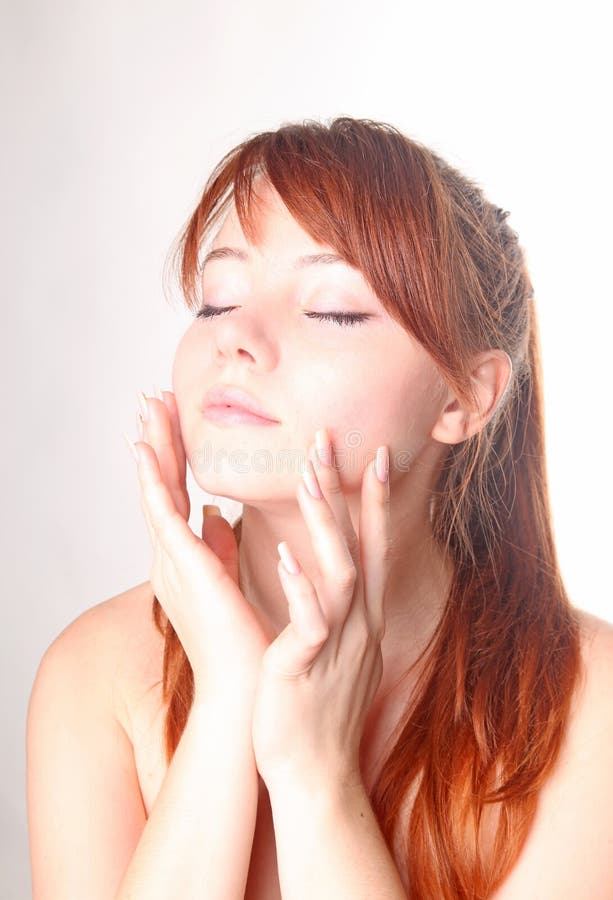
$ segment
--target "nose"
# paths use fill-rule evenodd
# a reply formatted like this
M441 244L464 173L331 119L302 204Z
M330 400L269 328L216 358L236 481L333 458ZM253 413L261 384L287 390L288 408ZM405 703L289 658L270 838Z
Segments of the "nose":
M218 364L226 364L232 360L237 360L251 368L266 370L273 368L276 363L278 355L274 333L275 329L270 325L272 316L267 315L267 322L263 321L263 315L259 315L255 309L236 308L218 317L213 331L214 353Z

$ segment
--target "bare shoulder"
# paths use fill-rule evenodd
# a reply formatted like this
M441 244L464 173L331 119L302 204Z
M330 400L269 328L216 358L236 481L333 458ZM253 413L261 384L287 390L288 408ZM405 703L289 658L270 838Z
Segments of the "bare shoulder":
M516 865L495 896L496 900L514 900L528 896L565 900L578 897L589 897L593 900L604 900L613 896L613 871L610 866L611 838L613 831L613 768L610 763L613 738L613 624L576 608L580 626L583 669L575 691L565 734L554 769L540 790L536 816Z
M47 658L60 654L70 654L75 663L81 663L81 671L86 672L100 689L102 698L115 715L127 734L130 734L130 713L133 703L141 690L161 679L164 641L153 620L152 609L154 594L149 581L145 581L87 609L70 622L58 635L46 650L41 667Z
M601 703L610 708L610 699L613 689L613 624L586 611L576 610L580 625L582 658L584 668L581 681L576 694L575 716L588 716L592 711L599 712Z
M153 660L161 661L155 634L164 645L151 616L153 593L147 581L85 610L66 626L48 646L39 664L29 699L26 729L26 791L33 897L84 897L95 900L114 896L145 825L147 813L136 764L136 749L130 732L131 692L142 688L144 679L157 671Z
M589 653L594 648L596 652L603 651L610 651L613 647L613 623L598 617L584 610L576 609L583 635L584 649Z

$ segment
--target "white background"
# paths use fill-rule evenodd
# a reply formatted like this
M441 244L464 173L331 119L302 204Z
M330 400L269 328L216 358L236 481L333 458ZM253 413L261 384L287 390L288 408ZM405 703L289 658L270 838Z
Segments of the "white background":
M291 121L344 114L387 121L441 153L482 184L491 200L511 211L510 221L527 251L541 324L545 379L547 443L553 517L562 572L574 604L613 621L613 605L609 574L612 493L609 475L611 358L611 171L609 33L604 24L604 3L473 3L310 2L302 6L282 0L239 2L21 1L3 5L0 52L2 109L2 286L3 616L0 685L2 696L1 899L24 900L30 895L25 805L24 727L28 697L38 662L48 644L77 614L149 577L150 545L139 504L136 472L121 432L135 436L136 389L169 388L174 346L192 318L163 294L162 271L167 252L219 157L247 135ZM208 499L191 481L193 507ZM231 519L240 511L234 504L221 504Z

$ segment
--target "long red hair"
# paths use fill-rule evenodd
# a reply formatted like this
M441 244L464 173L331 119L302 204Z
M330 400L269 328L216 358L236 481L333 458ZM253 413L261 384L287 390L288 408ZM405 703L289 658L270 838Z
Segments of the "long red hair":
M505 212L488 201L480 187L423 145L384 123L341 116L326 124L310 120L252 136L226 154L211 174L199 203L181 235L176 254L183 294L189 309L198 310L199 264L204 243L232 201L246 236L253 240L252 189L254 178L262 175L272 184L296 221L319 243L331 246L345 261L359 269L387 311L425 348L461 401L474 402L469 364L473 355L487 348L505 349L513 363L513 378L494 417L476 435L448 448L431 498L432 533L454 561L454 573L444 613L421 657L418 684L370 796L373 807L391 851L403 800L411 788L415 800L402 836L412 898L487 898L503 880L518 857L535 815L538 792L556 761L568 721L572 695L582 669L578 618L563 586L552 531L545 457L542 381L536 309L524 255ZM154 622L165 637L163 692L168 705L165 724L166 754L169 763L184 729L193 697L193 676L186 655L158 601L153 599ZM483 840L481 826L496 811L494 843Z

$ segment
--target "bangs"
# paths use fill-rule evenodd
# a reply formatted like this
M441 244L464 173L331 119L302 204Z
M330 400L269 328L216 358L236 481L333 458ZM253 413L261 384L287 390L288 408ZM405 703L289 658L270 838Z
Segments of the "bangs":
M331 248L345 262L359 271L389 316L426 350L444 378L464 400L473 396L469 359L482 348L496 345L503 297L496 284L504 284L507 270L506 251L518 256L511 231L503 234L493 206L484 199L478 188L433 152L387 123L341 117L328 124L312 121L284 125L274 132L257 133L232 149L219 161L208 180L199 202L179 240L174 260L185 303L194 313L200 308L201 270L204 255L232 205L248 242L258 245L258 184L265 183L275 190L292 217L316 243Z
M437 230L440 217L432 207L433 195L427 157L390 124L337 118L330 127L318 122L287 125L274 132L259 134L238 145L222 158L207 182L198 205L183 234L178 248L180 281L188 308L199 309L199 278L203 258L233 203L243 232L251 243L257 245L258 184L265 182L274 188L294 219L315 242L331 247L346 262L359 270L388 313L407 328L408 322L400 317L398 300L411 291L414 303L432 300L435 290L431 275L441 269L430 256L441 243Z

